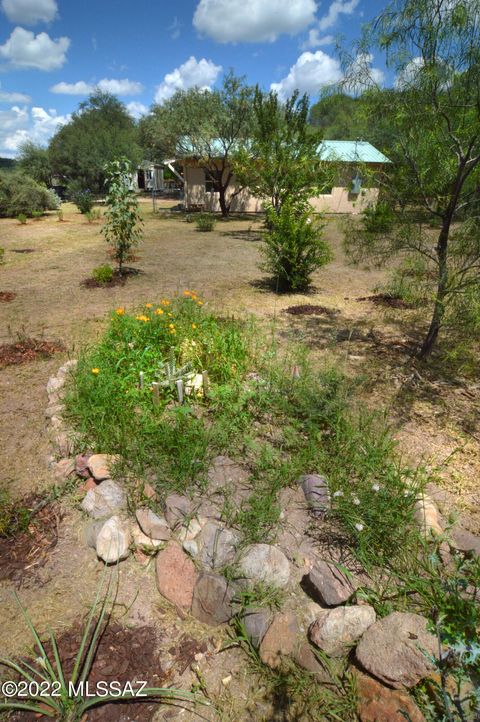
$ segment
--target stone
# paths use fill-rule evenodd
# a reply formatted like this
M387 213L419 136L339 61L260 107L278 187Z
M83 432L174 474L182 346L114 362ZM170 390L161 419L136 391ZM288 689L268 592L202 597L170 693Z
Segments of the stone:
M318 659L312 647L307 641L303 641L295 652L294 650L293 657L296 663L302 668L315 675L318 682L324 684L332 684L332 675L328 668ZM336 660L330 660L329 664L330 668Z
M213 522L208 522L196 538L199 550L198 561L205 567L212 569L219 569L234 561L237 546L240 540L239 534L235 531L221 526Z
M239 570L244 578L254 583L263 582L278 587L283 587L287 585L290 577L290 565L288 559L282 551L274 546L266 544L255 544L246 548L239 561Z
M104 562L108 564L117 562L128 557L131 538L128 522L122 520L117 516L113 516L105 521L98 532L96 539L96 550L97 554Z
M92 478L94 477L88 477L85 482L79 489L81 492L85 492L85 493L97 487L97 482Z
M299 627L295 615L291 612L277 614L266 632L260 645L259 651L262 662L273 669L277 668L281 665L282 657L291 655L295 652L298 642Z
M57 432L53 438L53 444L55 448L57 453L63 458L69 457L73 450L73 444L71 440L65 431Z
M110 467L118 460L117 456L105 454L92 454L88 460L88 467L92 475L98 482L110 478Z
M94 522L89 523L84 529L83 533L84 539L87 545L88 546L95 549L97 541L98 535L106 520L99 520Z
M308 575L304 578L305 584L314 597L317 597L322 604L329 607L341 605L349 599L355 590L353 584L344 572L340 571L335 565L321 560L317 560L313 568Z
M433 500L429 496L425 495L416 501L414 509L414 518L417 522L421 530L426 536L432 535L441 535L444 531L442 527L440 514Z
M357 672L355 673L358 695L357 713L361 722L404 722L408 720L412 722L425 722L425 718L413 700L405 691L392 689L384 686L369 676Z
M90 477L90 472L88 466L88 461L91 455L91 454L87 453L82 454L77 454L75 458L75 470L78 476L86 479Z
M157 495L155 490L152 485L146 482L140 480L136 480L134 483L136 487L144 497L151 500L156 499Z
M232 601L234 595L233 591L229 586L225 578L217 574L209 572L199 574L194 590L191 611L194 617L203 623L214 626L227 622L233 615Z
M80 507L93 518L99 518L108 516L126 507L126 495L123 489L117 483L110 479L107 479L88 491Z
M247 637L253 646L258 649L273 619L273 615L270 609L246 609L241 617L241 621L244 626Z
M164 550L160 551L156 559L156 571L157 587L160 593L168 600L183 610L189 610L192 604L194 587L195 587L197 576L194 564L175 541L170 541Z
M63 387L65 383L65 376L51 376L48 381L46 387L48 395L52 395L58 393Z
M190 541L196 538L196 536L200 533L202 529L205 524L205 520L202 520L203 524L197 519L193 518L187 525L183 525L177 532L177 536L180 541Z
M78 362L76 359L71 359L64 363L59 369L56 376L64 377L73 371L77 368Z
M54 403L56 404L51 404L46 408L45 413L45 417L48 418L57 417L61 415L63 411L63 405L58 403Z
M393 612L384 618L376 622L365 632L356 649L356 658L362 668L385 684L394 688L411 687L430 674L433 670L433 666L427 655L438 658L438 644L434 635L427 631L427 620L422 616L412 613Z
M460 527L455 527L451 533L450 546L454 549L461 552L474 554L480 557L480 537Z
M376 615L373 607L366 605L355 605L347 607L338 607L321 612L317 619L309 628L309 638L316 646L332 657L340 657L348 653L350 648L376 620Z
M194 540L187 540L182 543L183 550L193 558L197 558L199 551L197 542Z
M162 540L153 539L149 536L143 533L143 531L135 524L132 529L132 533L133 541L136 547L150 551L156 550L164 544Z
M301 475L297 481L301 486L310 510L313 515L317 517L323 516L330 509L330 500L328 483L325 478L317 474Z
M73 459L67 457L62 459L56 463L53 469L55 481L60 484L65 482L75 471L75 463Z
M183 524L185 518L192 515L193 506L191 501L188 497L176 494L170 494L165 501L165 518L170 527L173 529L177 526Z
M157 540L169 540L171 536L171 531L165 519L157 515L150 508L140 508L135 511L137 521L143 533L152 539Z

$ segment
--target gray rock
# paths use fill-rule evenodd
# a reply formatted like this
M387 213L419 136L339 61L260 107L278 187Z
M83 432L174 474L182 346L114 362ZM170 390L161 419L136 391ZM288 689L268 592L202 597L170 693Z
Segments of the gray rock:
M134 544L137 548L144 549L150 551L155 551L163 545L163 541L161 540L153 539L149 536L143 533L139 526L135 524L132 529L132 535Z
M317 683L332 684L333 680L331 675L337 671L331 668L336 660L329 660L328 666L321 661L316 655L311 645L305 639L293 653L293 657L296 663L302 668L315 675ZM338 672L339 678L343 670L339 669Z
M282 551L274 546L266 544L255 544L246 548L239 561L239 568L244 578L254 583L263 582L278 587L283 587L287 585L290 577L290 565L288 559Z
M95 488L88 491L80 507L93 518L99 518L108 516L126 507L126 495L123 489L117 483L110 479L108 479L98 484Z
M96 548L97 538L100 531L105 523L105 519L91 522L84 528L83 536L86 543L90 548Z
M333 564L319 560L307 576L306 581L306 585L311 593L325 606L337 606L347 601L355 590L354 585L346 575Z
M193 558L197 558L199 551L197 542L194 540L187 540L182 543L183 550Z
M165 501L165 518L171 529L173 529L177 526L183 524L185 518L191 516L193 511L193 506L191 501L188 497L176 494L170 494Z
M110 478L110 468L118 459L118 457L114 455L102 454L92 454L88 460L88 467L92 475L97 481L101 481Z
M71 359L64 363L59 369L56 376L62 377L66 376L77 368L78 362L76 359Z
M306 500L311 511L314 516L319 517L323 516L330 509L330 500L328 484L327 480L323 477L317 474L307 474L302 476L297 480L303 490Z
M451 535L450 546L454 549L466 553L474 554L480 557L480 537L460 527L457 527L452 530Z
M63 410L63 405L58 403L54 403L56 404L51 404L46 408L45 413L45 417L47 418L58 417L62 414Z
M221 526L213 522L208 522L196 538L199 550L198 560L204 567L212 569L219 569L234 561L237 546L240 540L239 534L235 531Z
M96 551L98 556L106 563L114 563L126 558L129 554L129 549L131 541L131 537L128 522L123 521L117 516L113 516L105 521L98 532L96 539Z
M75 463L73 459L69 457L62 459L56 463L53 470L54 471L55 483L60 484L65 483L68 478L75 472Z
M375 623L376 617L373 607L366 605L343 607L323 611L309 628L309 638L313 643L331 657L340 657L348 653L349 649L364 633L371 625Z
M268 609L246 609L241 618L241 622L243 623L248 638L253 646L258 649L273 619L273 613Z
M55 448L56 453L61 457L65 458L71 455L73 448L73 443L65 431L57 431L53 438L53 444Z
M177 531L177 538L181 541L189 541L195 539L201 531L207 520L203 519L199 520L200 519L193 518L187 523L181 526Z
M136 519L143 533L152 539L157 540L168 540L171 536L171 531L165 519L157 515L150 508L141 508L136 510Z
M427 655L438 659L438 645L435 636L427 631L427 620L422 616L411 613L394 612L373 624L364 634L356 649L356 657L359 663L365 670L388 686L399 689L403 687L411 688L432 672L434 667Z
M191 612L194 617L203 623L215 626L227 622L233 615L232 601L233 597L233 591L229 586L225 578L219 575L209 572L199 574L193 593L193 598Z
M54 376L49 378L46 389L49 395L57 394L63 387L65 383L65 376Z

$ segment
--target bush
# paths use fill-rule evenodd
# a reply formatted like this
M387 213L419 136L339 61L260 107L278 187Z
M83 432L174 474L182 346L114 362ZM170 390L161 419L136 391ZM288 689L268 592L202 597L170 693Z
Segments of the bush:
M24 214L22 213L17 216L17 219L20 224L26 224L27 222L27 216Z
M94 279L99 283L107 284L112 282L114 273L113 269L108 265L107 264L94 268L92 274Z
M0 217L7 217L14 218L24 214L27 217L31 217L35 214L42 214L46 210L52 210L58 207L56 197L54 194L28 176L21 173L14 172L7 174L4 173L0 174Z
M101 212L99 208L92 208L91 210L86 213L85 214L86 217L89 223L91 223L101 218Z
M43 211L33 211L32 213L32 217L34 220L38 220L42 218L44 214Z
M364 230L370 233L387 233L393 228L395 219L393 211L387 203L380 201L374 205L370 205L362 212L362 219Z
M197 230L203 232L208 232L212 231L216 224L217 220L213 215L209 214L199 214L195 217L195 221L197 228Z
M311 209L308 204L286 201L277 212L272 208L267 209L267 230L264 235L265 246L262 250L265 260L261 265L261 269L273 275L278 291L305 291L310 284L312 273L331 260L331 252L327 244L322 237L322 226L317 219L312 219L310 213Z
M90 190L79 187L78 184L70 184L68 190L69 196L72 201L77 207L82 214L88 214L92 209L94 204L94 200Z

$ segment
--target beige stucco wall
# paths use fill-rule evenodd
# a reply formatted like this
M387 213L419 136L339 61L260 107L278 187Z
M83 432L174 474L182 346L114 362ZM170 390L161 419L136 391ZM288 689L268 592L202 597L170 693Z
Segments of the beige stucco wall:
M358 195L353 195L344 187L332 187L332 193L314 197L310 199L311 205L319 212L323 212L347 214L360 214L368 204L376 202L378 195L378 188L363 188ZM185 187L185 208L199 207L210 212L220 212L220 207L218 197L219 193L205 191L205 174L203 169L194 165L185 165L184 169ZM263 201L249 193L248 189L240 192L232 201L231 212L259 212L263 210ZM230 187L233 193L235 189L234 181Z

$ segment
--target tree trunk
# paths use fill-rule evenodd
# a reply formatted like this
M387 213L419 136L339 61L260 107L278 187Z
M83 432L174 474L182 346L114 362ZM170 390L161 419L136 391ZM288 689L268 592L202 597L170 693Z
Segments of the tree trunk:
M445 299L447 294L448 278L448 243L451 220L449 215L444 221L439 236L437 245L438 269L438 276L437 289L432 317L429 329L417 356L421 359L427 358L431 353L435 345L442 323L445 311Z
M226 197L226 188L223 184L219 184L219 202L221 210L222 217L226 218L229 216L230 204L227 204Z

